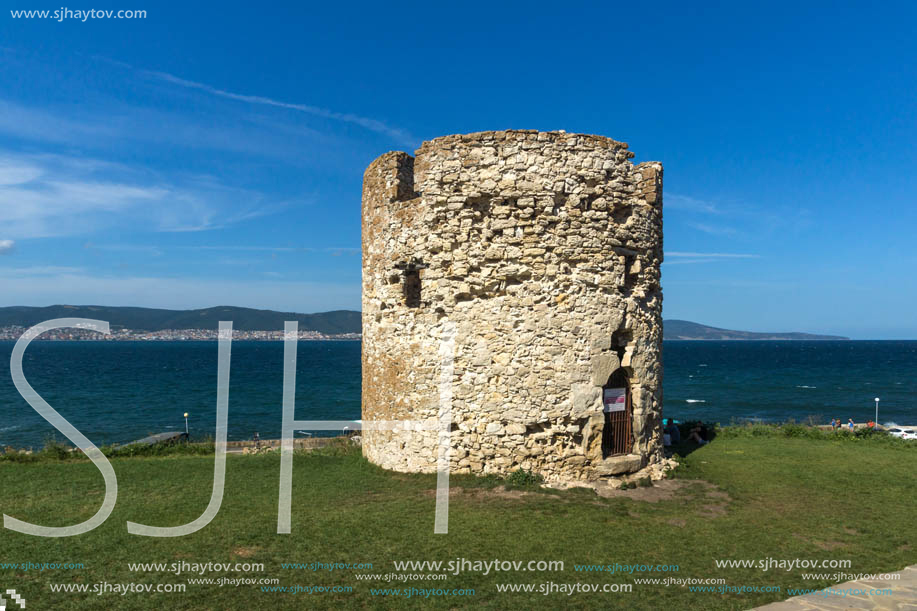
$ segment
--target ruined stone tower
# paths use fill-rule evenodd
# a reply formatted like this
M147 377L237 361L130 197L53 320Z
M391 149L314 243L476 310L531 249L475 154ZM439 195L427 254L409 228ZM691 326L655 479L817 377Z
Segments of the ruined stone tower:
M584 479L635 472L661 461L661 358L662 166L655 161L633 165L627 145L604 137L561 132L507 131L447 136L424 142L414 158L403 152L389 152L372 162L364 174L362 214L363 288L362 411L364 420L435 420L440 410L440 339L448 325L455 325L452 391L451 471L468 473L507 473L521 468L540 473L548 479ZM437 454L437 431L367 431L363 435L363 453L373 463L399 471L435 471Z

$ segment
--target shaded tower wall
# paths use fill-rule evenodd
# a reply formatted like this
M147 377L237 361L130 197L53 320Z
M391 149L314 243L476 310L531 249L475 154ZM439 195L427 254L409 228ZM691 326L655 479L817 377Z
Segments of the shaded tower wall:
M449 322L456 328L452 410L451 467L454 472L505 473L524 467L552 479L585 479L635 471L661 460L661 359L662 165L653 161L633 166L627 145L604 137L558 132L510 131L448 136L425 142L413 158L404 152L387 153L373 162L364 174L362 223L363 277L363 420L434 420L438 417L441 367L438 342ZM364 431L363 452L373 463L399 471L435 471L437 452L436 431ZM628 419L633 438L625 453L605 458L602 453L602 390L613 376L628 381L632 411Z

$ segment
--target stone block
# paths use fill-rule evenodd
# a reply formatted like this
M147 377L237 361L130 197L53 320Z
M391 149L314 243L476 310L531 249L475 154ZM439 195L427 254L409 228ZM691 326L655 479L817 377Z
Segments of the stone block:
M604 386L613 372L622 366L617 354L610 352L604 352L592 358L592 381L595 386Z
M629 454L625 455L609 457L601 461L596 467L596 472L601 475L617 475L636 472L642 468L643 464L643 457L635 454Z

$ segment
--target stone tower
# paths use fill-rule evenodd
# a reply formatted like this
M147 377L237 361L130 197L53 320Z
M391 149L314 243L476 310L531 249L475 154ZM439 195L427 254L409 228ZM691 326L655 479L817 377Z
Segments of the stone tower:
M627 144L592 135L513 130L448 136L425 142L413 157L403 152L388 152L371 163L364 175L362 214L363 288L362 408L364 420L434 420L439 412L441 361L438 349L446 324L454 325L455 339L452 391L451 471L462 473L507 473L521 468L542 474L549 480L589 479L638 471L661 461L661 359L662 165L656 161L633 165ZM370 461L392 470L430 472L436 470L437 431L364 431L363 452Z

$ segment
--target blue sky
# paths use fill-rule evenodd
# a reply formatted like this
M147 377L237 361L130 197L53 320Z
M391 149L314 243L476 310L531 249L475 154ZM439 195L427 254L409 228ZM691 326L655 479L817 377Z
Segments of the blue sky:
M917 48L915 4L713 3L468 3L434 6L430 3L296 3L279 9L225 1L208 8L158 2L154 5L94 2L85 8L146 9L146 19L14 19L6 8L0 24L0 305L96 304L186 308L225 304L307 312L360 307L360 184L365 165L387 150L415 150L423 140L450 133L517 128L597 133L628 142L637 158L664 162L665 262L663 269L664 315L729 328L837 333L859 338L917 338L917 247ZM12 9L59 9L51 5L15 3Z

